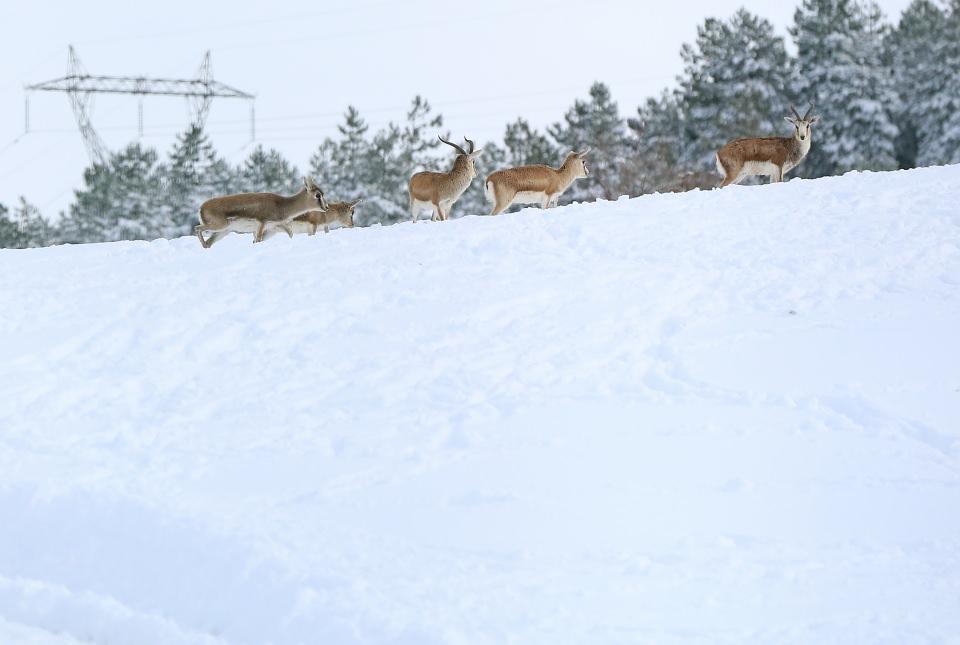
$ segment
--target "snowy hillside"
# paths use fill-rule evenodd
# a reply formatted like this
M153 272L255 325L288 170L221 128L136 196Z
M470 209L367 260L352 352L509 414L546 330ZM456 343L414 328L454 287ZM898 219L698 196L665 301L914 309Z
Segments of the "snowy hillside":
M249 236L232 236L205 252L195 238L0 252L0 643L132 644L223 643L868 643L957 642L960 619L960 166L641 198L500 216L349 230L252 246Z

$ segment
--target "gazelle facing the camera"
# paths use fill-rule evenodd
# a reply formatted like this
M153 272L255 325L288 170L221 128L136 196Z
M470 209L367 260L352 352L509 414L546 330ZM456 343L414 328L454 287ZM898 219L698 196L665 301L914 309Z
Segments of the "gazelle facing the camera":
M584 160L590 149L588 148L580 152L569 152L559 169L544 165L529 165L495 171L487 177L484 188L486 197L493 205L490 215L497 215L513 204L540 204L542 208L556 206L559 198L572 184L576 179L587 177L589 173Z
M748 138L730 141L716 153L717 168L724 176L721 188L733 183L737 183L750 176L768 176L772 182L782 182L785 174L794 168L803 160L810 150L812 141L812 125L819 121L819 116L810 117L814 107L812 103L802 118L795 108L791 105L792 116L783 117L795 127L795 136L789 137Z
M341 201L328 203L326 211L311 211L288 222L271 226L263 239L268 239L281 230L285 232L292 238L294 234L300 234L315 235L321 227L324 233L329 233L330 227L334 225L343 228L352 228L354 224L354 212L357 206L361 203L363 199L357 199L351 202Z
M454 148L458 152L451 170L446 173L425 171L414 174L408 184L410 210L415 223L420 212L430 209L433 213L432 220L447 220L453 205L467 189L476 173L474 160L483 150L475 150L474 142L464 137L470 149L465 149L440 137L440 141Z
M262 241L267 228L274 225L284 224L303 214L317 209L324 211L328 206L322 191L311 178L304 177L303 187L297 194L288 197L270 193L244 193L219 197L208 200L201 205L199 214L200 224L193 229L204 248L209 248L220 239L231 232L246 233L254 233L254 243ZM213 232L209 238L203 239L204 232Z

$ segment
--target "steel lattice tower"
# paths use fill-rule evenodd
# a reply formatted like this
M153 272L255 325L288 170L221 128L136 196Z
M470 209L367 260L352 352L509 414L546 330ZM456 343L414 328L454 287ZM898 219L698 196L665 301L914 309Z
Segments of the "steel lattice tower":
M69 48L67 76L49 81L26 86L27 95L25 121L26 130L29 131L29 93L40 91L63 92L68 95L82 137L89 156L94 163L105 163L107 156L107 148L92 125L90 118L93 94L125 94L139 96L139 134L143 133L142 98L148 95L187 97L191 108L193 123L202 127L205 123L213 98L236 98L250 101L251 127L251 137L255 138L255 128L253 104L255 96L214 80L211 73L209 51L205 54L195 79L175 79L109 76L92 76L84 68L71 44Z

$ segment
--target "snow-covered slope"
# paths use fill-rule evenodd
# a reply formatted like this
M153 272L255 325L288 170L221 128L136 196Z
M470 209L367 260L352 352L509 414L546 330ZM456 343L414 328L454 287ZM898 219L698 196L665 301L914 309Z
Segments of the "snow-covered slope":
M635 199L508 215L349 230L256 245L237 235L204 252L195 239L0 252L0 642L185 643L849 643L958 642L960 614L960 166Z

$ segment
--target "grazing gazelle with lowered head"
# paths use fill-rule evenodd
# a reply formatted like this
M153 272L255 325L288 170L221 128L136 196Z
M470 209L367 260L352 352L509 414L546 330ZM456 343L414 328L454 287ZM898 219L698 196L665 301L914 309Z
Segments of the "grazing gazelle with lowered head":
M474 142L464 137L470 150L465 150L456 144L439 137L442 142L454 148L457 153L452 169L447 173L426 171L414 174L409 181L409 205L414 223L421 211L429 210L433 212L432 220L447 220L453 205L467 189L476 175L475 160L482 150L475 150Z
M342 201L328 202L326 211L315 210L299 216L289 222L271 226L263 239L268 239L280 230L284 230L291 238L295 234L315 235L321 227L324 233L329 233L330 227L334 225L343 228L352 228L354 224L354 212L357 206L361 203L363 199L357 199L351 202Z
M208 200L201 205L199 215L200 223L194 230L204 248L209 248L217 241L230 232L247 233L254 233L254 243L262 241L267 228L274 225L284 224L299 216L314 210L326 210L328 206L322 191L311 178L305 177L303 181L303 188L293 196L283 196L272 193L244 193L219 197ZM204 239L204 232L213 232L209 238Z
M717 169L725 176L720 187L724 187L732 183L737 183L750 176L768 176L772 182L782 182L785 174L797 166L810 151L812 139L812 125L819 121L819 116L811 116L814 107L812 103L802 118L795 108L791 105L792 116L783 117L795 127L795 135L790 137L748 138L735 140L728 143L716 153Z
M487 177L484 188L486 197L493 205L490 215L497 215L513 204L540 204L542 208L556 206L559 198L573 183L576 179L587 177L589 173L584 160L590 149L588 148L580 152L569 152L559 169L544 165L529 165L495 171Z

